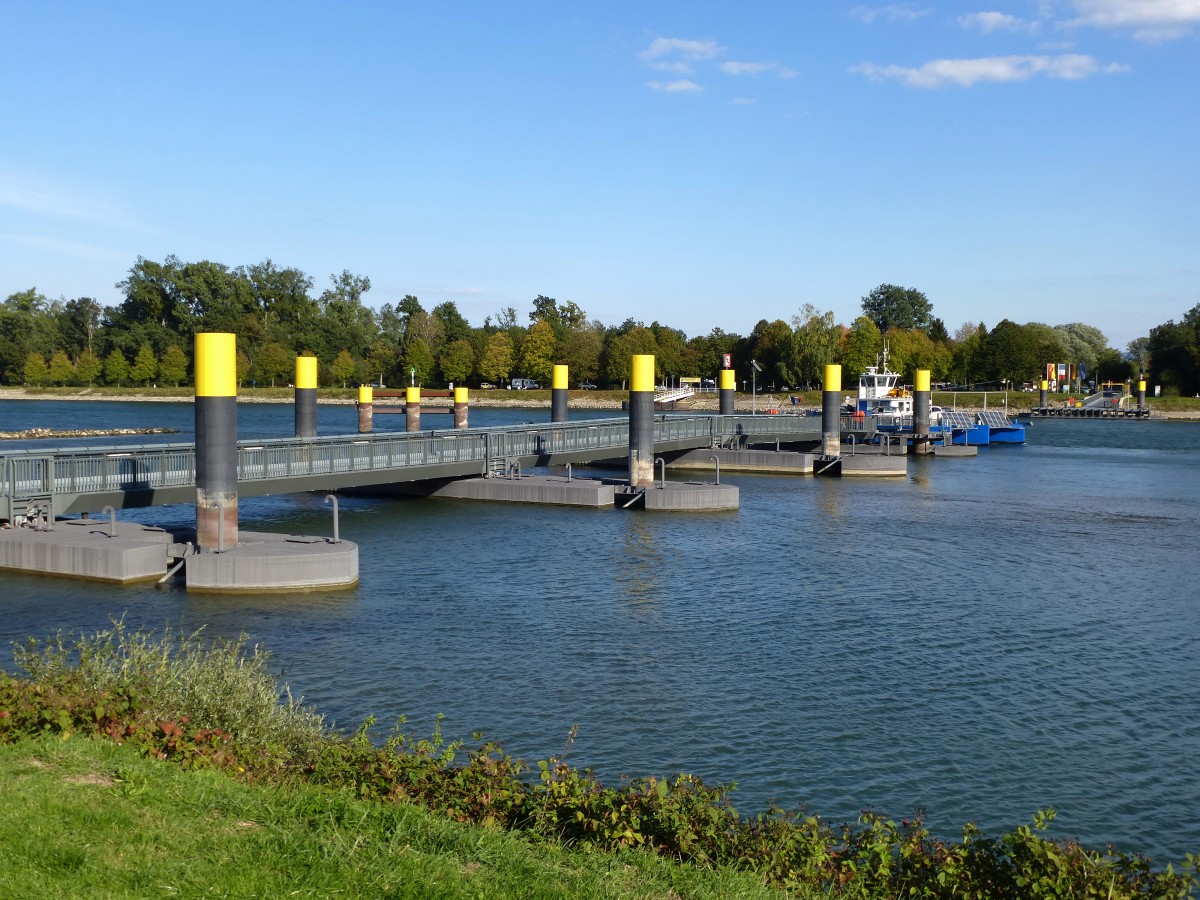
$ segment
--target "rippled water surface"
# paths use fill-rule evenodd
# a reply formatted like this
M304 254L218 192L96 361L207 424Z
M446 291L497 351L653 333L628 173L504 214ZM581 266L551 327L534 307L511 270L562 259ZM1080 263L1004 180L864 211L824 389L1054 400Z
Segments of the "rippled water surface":
M384 723L403 714L422 732L443 712L447 734L466 736L480 728L518 755L536 759L561 750L570 726L581 725L569 758L604 777L690 771L717 782L736 781L738 808L754 812L772 798L842 822L868 807L899 818L923 807L933 825L951 836L969 819L990 830L1012 827L1047 805L1059 810L1055 833L1178 859L1200 846L1200 423L1037 421L1025 446L984 448L977 459L910 459L907 479L885 480L723 475L741 487L741 511L700 516L535 508L429 500L343 499L341 535L361 544L361 586L350 592L273 597L206 597L177 591L97 586L4 573L0 640L104 626L113 615L137 624L199 626L230 636L244 631L270 648L292 689L346 728L373 713ZM190 441L192 405L0 402L0 427L82 427L81 418L122 426L172 424ZM241 523L245 529L328 534L330 510L315 496L242 500ZM292 407L242 407L238 432L245 437L291 433ZM475 425L546 419L546 410L472 411ZM321 408L321 433L352 431L354 408ZM190 507L139 512L147 522L191 521Z

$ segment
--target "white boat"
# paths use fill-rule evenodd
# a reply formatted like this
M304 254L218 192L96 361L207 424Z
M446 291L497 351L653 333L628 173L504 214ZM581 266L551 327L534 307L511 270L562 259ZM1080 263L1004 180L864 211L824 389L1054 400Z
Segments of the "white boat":
M874 416L877 427L883 430L913 427L913 393L899 383L900 374L888 370L888 349L886 344L875 365L867 367L859 377L857 398L846 397L844 402L848 412L856 416ZM941 424L942 412L940 407L930 406L930 425Z

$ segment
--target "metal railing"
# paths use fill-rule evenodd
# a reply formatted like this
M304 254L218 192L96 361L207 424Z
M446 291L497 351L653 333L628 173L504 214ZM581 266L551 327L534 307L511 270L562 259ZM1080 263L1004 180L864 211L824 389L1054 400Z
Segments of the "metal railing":
M440 466L450 463L478 462L479 475L490 471L492 460L522 459L531 461L556 455L594 455L594 460L620 458L628 448L629 420L625 418L410 433L359 434L304 438L294 437L239 441L237 448L238 482L248 483L319 476ZM181 488L196 484L196 457L193 443L14 450L2 455L3 496L7 498L10 517L15 499ZM813 428L811 418L783 416L654 415L655 443L662 445L719 446L733 437L797 435ZM843 424L849 430L859 423Z

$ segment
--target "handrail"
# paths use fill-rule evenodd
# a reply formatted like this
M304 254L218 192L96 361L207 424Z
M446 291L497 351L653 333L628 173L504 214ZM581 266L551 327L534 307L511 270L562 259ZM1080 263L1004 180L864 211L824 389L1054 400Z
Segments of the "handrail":
M237 474L239 483L440 465L447 463L478 463L482 474L494 459L541 458L562 454L619 455L628 445L629 419L618 418L463 429L308 437L285 437L238 441ZM196 460L194 443L173 443L22 449L0 453L3 462L0 489L11 507L14 498L51 497L56 494L86 495L137 490L150 491L195 485ZM682 415L657 413L654 418L655 445L715 447L732 437L806 434L819 428L811 417Z

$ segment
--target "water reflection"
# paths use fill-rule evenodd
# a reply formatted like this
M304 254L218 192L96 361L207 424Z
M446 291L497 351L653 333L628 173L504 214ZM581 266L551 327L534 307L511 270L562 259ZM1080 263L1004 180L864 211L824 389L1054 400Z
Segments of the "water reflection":
M624 597L640 607L652 606L662 594L660 574L663 563L663 554L656 543L656 532L650 515L642 512L621 512L627 519L621 535L621 545L623 552L617 561L619 567L616 581Z

